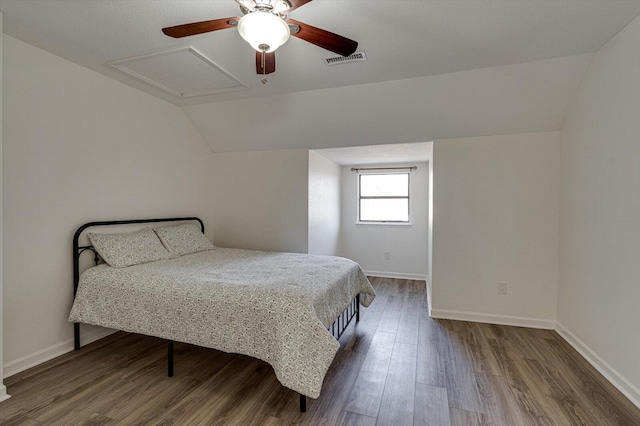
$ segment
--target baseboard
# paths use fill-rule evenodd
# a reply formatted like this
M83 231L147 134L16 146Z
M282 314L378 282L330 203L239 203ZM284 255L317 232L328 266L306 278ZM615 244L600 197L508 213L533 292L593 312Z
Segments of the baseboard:
M7 390L5 385L0 385L0 402L1 402L10 398L11 396L7 394Z
M4 364L3 369L5 378L21 372L35 366L50 360L56 357L74 350L74 341L71 339L22 357ZM82 344L84 345L93 342L109 335L115 332L115 330L101 328L97 328L82 334Z
M367 276L371 276L387 278L392 278L414 280L420 280L427 281L427 275L417 274L411 274L396 272L371 271L364 271Z
M629 381L603 359L585 343L581 340L565 327L561 323L557 322L556 330L561 337L565 340L583 357L610 382L634 404L640 409L640 390Z
M428 276L426 281L427 287L427 298L428 314L430 318L432 315L432 308L433 310L432 303L432 284L431 280Z
M431 309L430 315L432 318L454 320L469 321L474 322L496 324L514 326L554 330L556 327L556 322L552 320L533 318L487 314L461 311Z

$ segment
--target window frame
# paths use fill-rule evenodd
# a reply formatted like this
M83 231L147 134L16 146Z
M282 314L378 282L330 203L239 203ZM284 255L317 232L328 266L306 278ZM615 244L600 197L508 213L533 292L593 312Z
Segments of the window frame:
M357 205L356 212L356 224L361 225L385 225L402 226L411 225L411 169L408 168L404 171L358 171L356 180L357 190L357 194L356 201ZM389 220L361 220L361 199L407 199L407 221ZM407 175L407 196L361 196L361 177L364 175L399 175L397 174Z

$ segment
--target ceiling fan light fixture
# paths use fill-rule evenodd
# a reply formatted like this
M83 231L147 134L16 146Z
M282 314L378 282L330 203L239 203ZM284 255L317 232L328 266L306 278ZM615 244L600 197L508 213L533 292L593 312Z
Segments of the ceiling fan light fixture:
M290 36L290 31L289 27L283 19L276 15L268 11L257 10L257 11L246 14L239 21L237 27L241 37L251 45L256 51L269 53L274 51L288 40Z

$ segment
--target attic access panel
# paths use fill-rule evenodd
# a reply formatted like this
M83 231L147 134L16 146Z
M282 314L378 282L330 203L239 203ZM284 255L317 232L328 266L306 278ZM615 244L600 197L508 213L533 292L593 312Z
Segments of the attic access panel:
M178 97L191 97L217 93L248 88L246 85L191 46L109 62L109 65L132 76Z

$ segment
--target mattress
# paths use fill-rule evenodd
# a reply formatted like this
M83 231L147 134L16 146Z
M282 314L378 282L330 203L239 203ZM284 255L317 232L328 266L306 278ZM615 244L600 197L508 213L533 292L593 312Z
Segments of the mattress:
M158 337L251 356L263 360L272 366L279 381L285 386L301 394L314 398L319 396L325 375L339 347L338 341L326 330L359 293L362 306L368 306L375 296L375 292L359 265L351 260L339 257L216 248L211 250L124 268L116 268L103 264L88 269L81 276L78 290L68 321L90 324Z

